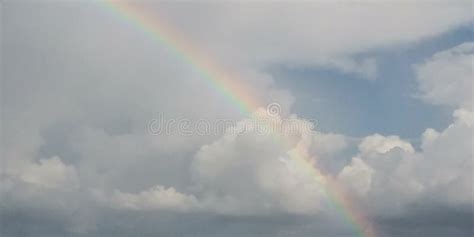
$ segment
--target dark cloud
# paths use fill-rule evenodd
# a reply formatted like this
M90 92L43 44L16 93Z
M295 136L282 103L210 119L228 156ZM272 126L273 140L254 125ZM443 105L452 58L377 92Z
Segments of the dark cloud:
M273 236L277 237L296 236L307 237L317 234L330 237L343 236L350 236L354 234L353 230L340 220L335 221L327 218L292 215L252 216L239 216L217 215L208 213L178 214L172 212L136 211L123 211L103 210L97 213L95 230L90 230L86 233L75 233L67 229L70 224L60 215L30 209L26 213L17 210L13 213L3 211L2 218L7 219L3 223L6 227L2 229L4 236L73 236L82 237L133 236L155 236L210 237L224 236L229 237L255 237L260 236L269 237Z
M380 217L377 221L377 225L383 236L405 236L409 237L422 236L432 236L436 237L440 236L453 236L466 237L474 235L474 211L471 205L458 206L458 207L438 205L432 203L428 204L421 203L417 204L413 204L405 214L393 217Z

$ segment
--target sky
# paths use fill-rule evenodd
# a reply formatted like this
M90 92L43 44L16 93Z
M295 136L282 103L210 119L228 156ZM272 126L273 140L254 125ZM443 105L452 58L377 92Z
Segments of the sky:
M8 0L0 2L1 26L0 235L6 237L47 236L104 237L110 236L249 237L319 236L338 237L446 236L469 237L474 236L472 127L474 120L472 99L474 46L473 35L474 18L472 1L298 1L294 2L190 1L143 1Z
M381 48L361 53L376 58L378 76L376 81L346 80L352 78L357 79L359 75L351 75L332 69L315 67L311 68L287 68L283 66L272 68L276 83L287 88L300 91L296 96L295 111L305 117L318 119L320 128L326 131L333 131L353 136L364 136L372 133L391 134L397 134L404 138L415 140L427 127L441 129L449 125L451 114L450 110L443 107L425 103L416 98L417 93L416 76L412 69L413 65L421 63L435 53L444 49L448 49L464 42L472 40L472 23L454 28L442 34L410 44L397 45L390 48ZM337 101L339 109L331 109L331 101ZM337 121L338 117L351 117L351 121ZM328 107L325 112L319 112L323 107ZM379 116L372 116L376 111Z

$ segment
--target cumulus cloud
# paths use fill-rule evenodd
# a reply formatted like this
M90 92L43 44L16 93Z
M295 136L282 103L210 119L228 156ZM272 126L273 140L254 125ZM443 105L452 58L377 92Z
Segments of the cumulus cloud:
M472 165L473 115L471 106L472 64L472 43L466 43L436 54L424 64L417 67L422 99L431 103L448 105L459 108L453 112L453 121L448 127L441 131L429 128L421 135L421 145L419 151L415 151L412 145L396 136L384 136L377 134L364 138L358 146L359 153L339 174L339 179L350 189L360 196L362 194L366 195L364 202L380 215L398 215L409 210L411 206L421 203L440 206L472 206L472 187L469 180L472 180Z
M416 153L408 142L393 138L376 135L378 141L385 140L385 142L371 143L371 147L376 153L367 153L367 141L373 140L375 136L370 136L363 140L359 148L359 154L353 158L351 164L343 168L337 177L356 198L366 203L368 209L376 215L400 215L408 210L412 204L428 201L444 206L472 205L472 188L469 183L472 178L472 120L468 121L456 119L449 127L440 132L428 128L423 135L421 150ZM396 144L387 147L387 143Z
M390 213L392 214L396 213L408 203L416 198L422 187L417 178L414 169L414 163L418 159L411 144L395 136L384 136L377 134L365 137L359 145L359 153L352 159L351 163L342 169L338 175L338 179L342 184L356 200L360 200L363 206L373 215Z
M363 139L363 140L359 145L359 149L362 153L367 154L374 153L381 154L386 153L395 148L399 148L407 152L415 152L411 144L407 142L402 140L397 136L390 136L386 137L379 134L374 134Z
M70 165L66 165L61 161L59 157L54 157L47 159L42 159L37 162L18 161L12 162L13 164L8 165L2 172L4 177L8 180L15 182L22 182L45 188L52 188L77 189L79 185L79 182L75 168Z
M28 165L22 169L20 179L25 182L34 184L50 188L54 188L61 187L70 186L74 187L78 185L76 173L74 167L64 165L58 157L53 157L53 158L44 160L40 160L38 165L32 164Z
M350 165L343 168L343 169L338 176L339 182L343 183L348 184L347 188L349 188L351 193L354 193L359 196L365 196L368 191L369 191L371 187L372 177L374 170L358 157L354 157Z
M217 211L232 214L285 212L294 213L313 213L319 210L324 194L322 183L317 182L312 171L300 166L291 158L297 148L299 153L308 151L312 136L312 124L306 121L295 118L291 120L294 130L290 133L283 133L272 129L262 132L256 124L263 121L270 123L272 128L282 128L283 120L279 117L266 118L261 112L256 112L257 118L243 120L227 134L210 145L204 145L197 154L193 166L196 181L204 199L218 204ZM275 140L292 142L287 144L275 142Z
M449 105L457 108L453 113L454 122L441 132L428 128L423 135L422 146L426 164L429 168L431 176L423 176L428 187L437 191L433 193L439 193L444 199L457 204L468 204L472 202L472 186L468 184L472 177L472 162L473 126L474 118L472 108L472 87L473 77L472 68L474 43L468 42L436 54L426 63L418 68L418 80L425 99L432 103Z
M189 194L180 193L172 187L166 188L160 185L135 193L123 192L117 189L108 194L96 189L93 193L101 203L114 208L128 210L169 210L181 212L193 212L200 211L239 216L246 215L265 215L281 213L302 214L316 214L323 208L326 195L326 177L315 174L314 169L317 162L317 156L311 156L312 151L319 151L319 154L329 154L337 152L345 147L343 135L315 133L313 123L291 116L285 120L278 116L270 116L262 109L254 113L253 118L245 119L228 129L222 137L210 144L203 145L195 155L191 168L194 182L192 187L188 188ZM290 127L291 131L283 132L279 129Z
M459 119L460 109L454 112L455 121L447 128L440 132L436 132L436 138L424 139L422 148L425 158L424 162L428 169L428 175L423 175L423 179L429 187L435 190L441 197L437 197L442 200L447 200L456 204L469 204L472 200L472 187L469 183L472 178L472 172L473 168L472 164L473 152L472 154L473 132L473 120L471 111L461 110L463 114L470 114L469 119ZM442 198L444 196L450 197L446 199Z

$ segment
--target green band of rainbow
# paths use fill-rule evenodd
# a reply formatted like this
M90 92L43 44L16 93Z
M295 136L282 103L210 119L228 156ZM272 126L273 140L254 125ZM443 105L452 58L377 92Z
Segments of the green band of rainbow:
M156 42L165 46L171 50L175 56L193 68L211 87L224 96L244 115L251 117L254 112L263 105L249 93L249 88L237 79L232 77L232 73L228 73L194 47L188 42L180 34L167 24L155 14L146 13L146 9L130 2L116 1L102 1L101 3L120 18L125 20L145 33ZM323 187L329 201L341 214L349 225L354 229L354 236L367 237L374 237L376 236L371 224L363 214L352 202L344 190L330 175L326 175L321 169L318 169L312 158L304 152L296 148L294 153L290 155L292 160L311 173L315 181ZM282 134L275 134L275 140L285 147L291 148L291 142L286 140Z

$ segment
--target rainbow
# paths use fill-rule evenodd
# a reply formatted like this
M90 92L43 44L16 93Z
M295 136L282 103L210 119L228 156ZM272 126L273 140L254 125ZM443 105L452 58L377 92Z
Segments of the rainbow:
M156 42L167 47L178 58L194 69L207 83L211 87L216 91L223 96L239 110L244 115L251 117L263 105L254 97L249 93L250 88L244 84L239 82L238 77L231 73L225 70L197 49L189 42L184 39L186 38L168 24L156 14L152 14L146 11L146 9L130 2L118 1L100 1L100 3L120 18L125 20L146 34ZM311 174L316 182L318 182L325 192L329 201L336 210L341 213L346 222L354 229L355 236L366 237L377 237L371 224L361 210L354 205L345 191L332 176L327 174L317 167L312 158L297 146L290 154L290 158L299 166ZM283 136L277 132L274 139L286 147L291 148L290 142Z

